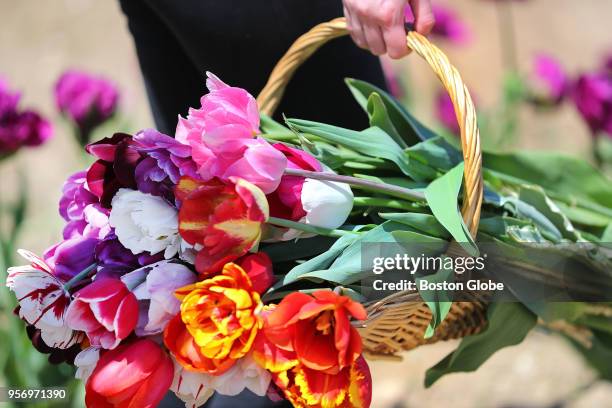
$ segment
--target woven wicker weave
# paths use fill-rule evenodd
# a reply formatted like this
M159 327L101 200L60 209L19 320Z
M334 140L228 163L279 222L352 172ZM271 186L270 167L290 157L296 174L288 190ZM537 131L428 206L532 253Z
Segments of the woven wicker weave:
M433 337L425 339L424 334L431 318L431 312L417 293L405 291L397 293L377 302L367 305L368 313L368 320L357 325L363 339L365 352L371 357L393 356L402 350L411 349L420 345L437 341L458 338L477 332L483 328L486 323L486 304L480 301L466 302L455 302L445 320L437 329ZM460 126L462 150L465 164L462 214L466 225L473 236L477 233L483 196L482 171L482 159L479 133L474 105L469 93L458 72L450 63L447 57L424 37L415 32L408 32L407 37L407 44L417 54L424 58L439 78L452 100L458 122ZM330 40L347 34L346 22L342 17L319 25L297 39L273 70L266 85L257 98L260 111L265 114L271 115L280 102L286 86L297 69L306 60L319 48Z

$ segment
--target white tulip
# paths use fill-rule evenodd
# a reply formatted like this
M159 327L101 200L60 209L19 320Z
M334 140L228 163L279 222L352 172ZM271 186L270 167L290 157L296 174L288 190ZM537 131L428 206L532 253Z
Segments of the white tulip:
M187 408L197 408L204 404L212 395L214 391L210 386L210 380L212 376L206 374L185 370L174 358L174 378L170 390L174 392L178 398L182 400Z
M75 356L74 364L77 368L75 375L75 378L79 379L85 384L95 368L99 359L100 355L100 347L95 346L91 346L84 349Z
M181 241L178 229L178 213L177 209L161 197L151 195L134 190L122 188L117 192L112 201L112 207L109 219L110 225L115 228L115 233L120 243L134 254L139 254L146 251L154 254L164 251L164 258L169 259L176 255L179 250Z
M46 262L31 252L20 249L19 254L31 263L28 265L12 267L8 268L8 276L6 280L6 286L14 292L19 304L19 317L41 331L41 337L44 343L50 347L65 349L83 340L83 333L75 331L67 325L65 318L66 311L70 301L70 295L63 287L63 283L54 276L51 268Z
M271 381L271 374L256 363L249 353L247 355L236 362L236 364L226 372L218 376L211 376L210 386L216 391L223 395L234 396L242 392L245 388L259 396L265 396Z
M306 213L302 222L321 227L333 229L337 228L344 224L350 213L353 207L353 194L351 189L348 184L335 182L310 179L306 179L302 188L301 199L303 208Z

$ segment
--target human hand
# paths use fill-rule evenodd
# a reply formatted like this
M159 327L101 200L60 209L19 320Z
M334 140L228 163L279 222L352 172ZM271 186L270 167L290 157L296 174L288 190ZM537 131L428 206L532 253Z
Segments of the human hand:
M370 50L373 54L378 55L388 54L392 58L397 59L407 55L410 51L406 42L406 34L404 24L405 18L404 13L407 3L411 8L415 17L415 30L424 35L428 34L434 26L435 20L432 12L430 0L343 0L344 12L347 22L348 29L354 41L359 47Z

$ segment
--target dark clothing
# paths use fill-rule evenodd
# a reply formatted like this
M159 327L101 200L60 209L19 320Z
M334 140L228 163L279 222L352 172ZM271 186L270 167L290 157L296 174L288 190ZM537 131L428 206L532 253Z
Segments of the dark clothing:
M178 114L184 115L189 107L200 107L199 100L205 92L205 71L212 71L228 84L245 88L255 96L264 86L273 67L296 38L317 24L343 15L340 0L141 0L120 0L134 39L154 117L159 131L174 135ZM334 40L313 55L298 71L290 83L283 100L276 113L277 120L282 118L281 112L287 116L323 122L361 130L368 125L362 110L352 98L343 80L346 76L359 78L384 88L384 78L378 58L356 47L349 37Z
M341 0L120 0L121 6L128 20L129 29L133 35L153 114L158 130L174 136L178 114L185 115L189 107L200 107L200 96L207 92L205 85L205 71L212 71L228 84L244 88L256 96L265 84L274 66L296 38L317 24L342 15ZM347 77L360 78L385 89L384 77L378 58L358 48L347 37L332 41L316 53L299 69L289 85L275 116L281 120L283 112L286 116L324 122L349 128L360 129L367 127L367 117L353 99L343 80ZM213 408L236 407L290 407L289 402L275 404L246 392L235 398L216 395L205 406ZM160 407L178 406L174 396L168 396Z

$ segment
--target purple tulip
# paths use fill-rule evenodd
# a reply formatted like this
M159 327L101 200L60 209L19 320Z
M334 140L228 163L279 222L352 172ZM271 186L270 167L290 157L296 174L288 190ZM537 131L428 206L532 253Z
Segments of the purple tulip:
M20 98L20 93L10 92L6 83L0 77L0 158L5 157L19 150L23 146L37 146L41 144L51 137L52 133L52 128L50 123L33 110L19 110L18 106Z
M59 211L61 216L67 221L71 221L83 219L83 211L87 205L91 204L98 203L98 198L87 188L86 171L78 171L69 177L64 184L62 191L62 196L59 203Z
M137 165L135 169L136 187L142 192L163 197L174 203L174 195L173 191L181 176L186 175L193 177L197 177L196 163L191 158L191 146L180 143L176 140L153 129L146 129L137 133L133 138L135 150L144 158Z
M451 132L456 135L460 135L460 129L456 117L453 104L451 99L449 95L444 91L440 91L436 99L436 116L441 123L446 128Z
M109 119L116 112L119 95L117 90L113 83L102 77L95 76L82 71L74 70L68 70L61 75L55 85L55 98L58 109L77 126L79 141L84 145L88 143L92 129Z
M166 198L169 202L174 203L173 189L181 176L186 175L197 178L196 166L191 157L191 147L152 129L148 129L139 132L134 136L118 133L109 138L105 138L87 146L87 152L99 159L89 169L86 177L90 187L90 191L100 198L101 204L106 208L110 208L111 200L120 188L138 189L142 192Z
M568 78L564 70L558 61L554 58L545 54L540 54L535 57L534 64L534 69L532 83L532 102L537 105L542 106L552 106L560 104L568 92Z
M435 24L431 32L432 36L447 40L450 42L460 45L468 43L471 38L471 32L452 9L435 4L432 6L432 10L435 20ZM405 18L407 22L414 22L414 16L411 7L407 6L405 9Z
M75 236L95 237L99 239L103 238L109 233L110 229L108 222L109 211L101 206L98 199L89 189L87 184L85 171L80 171L70 176L66 181L62 191L62 196L59 203L59 213L67 222L63 232L64 239L68 239Z
M597 72L584 74L579 77L574 86L572 96L576 107L579 112L588 125L593 135L597 136L600 132L612 137L612 74Z
M99 267L97 277L112 277L117 278L127 273L153 263L163 260L163 252L153 256L146 252L135 255L121 244L113 231L102 240L98 244L95 249L96 260Z
M99 241L98 239L79 236L75 236L51 247L44 253L44 259L54 272L55 276L63 281L67 281L91 265L95 262L95 248Z
M193 271L181 263L175 260L162 260L162 261L134 270L120 278L130 288L137 298L141 311L135 331L136 336L148 336L161 333L168 323L180 310L181 303L174 294L177 289L195 282L198 278Z

